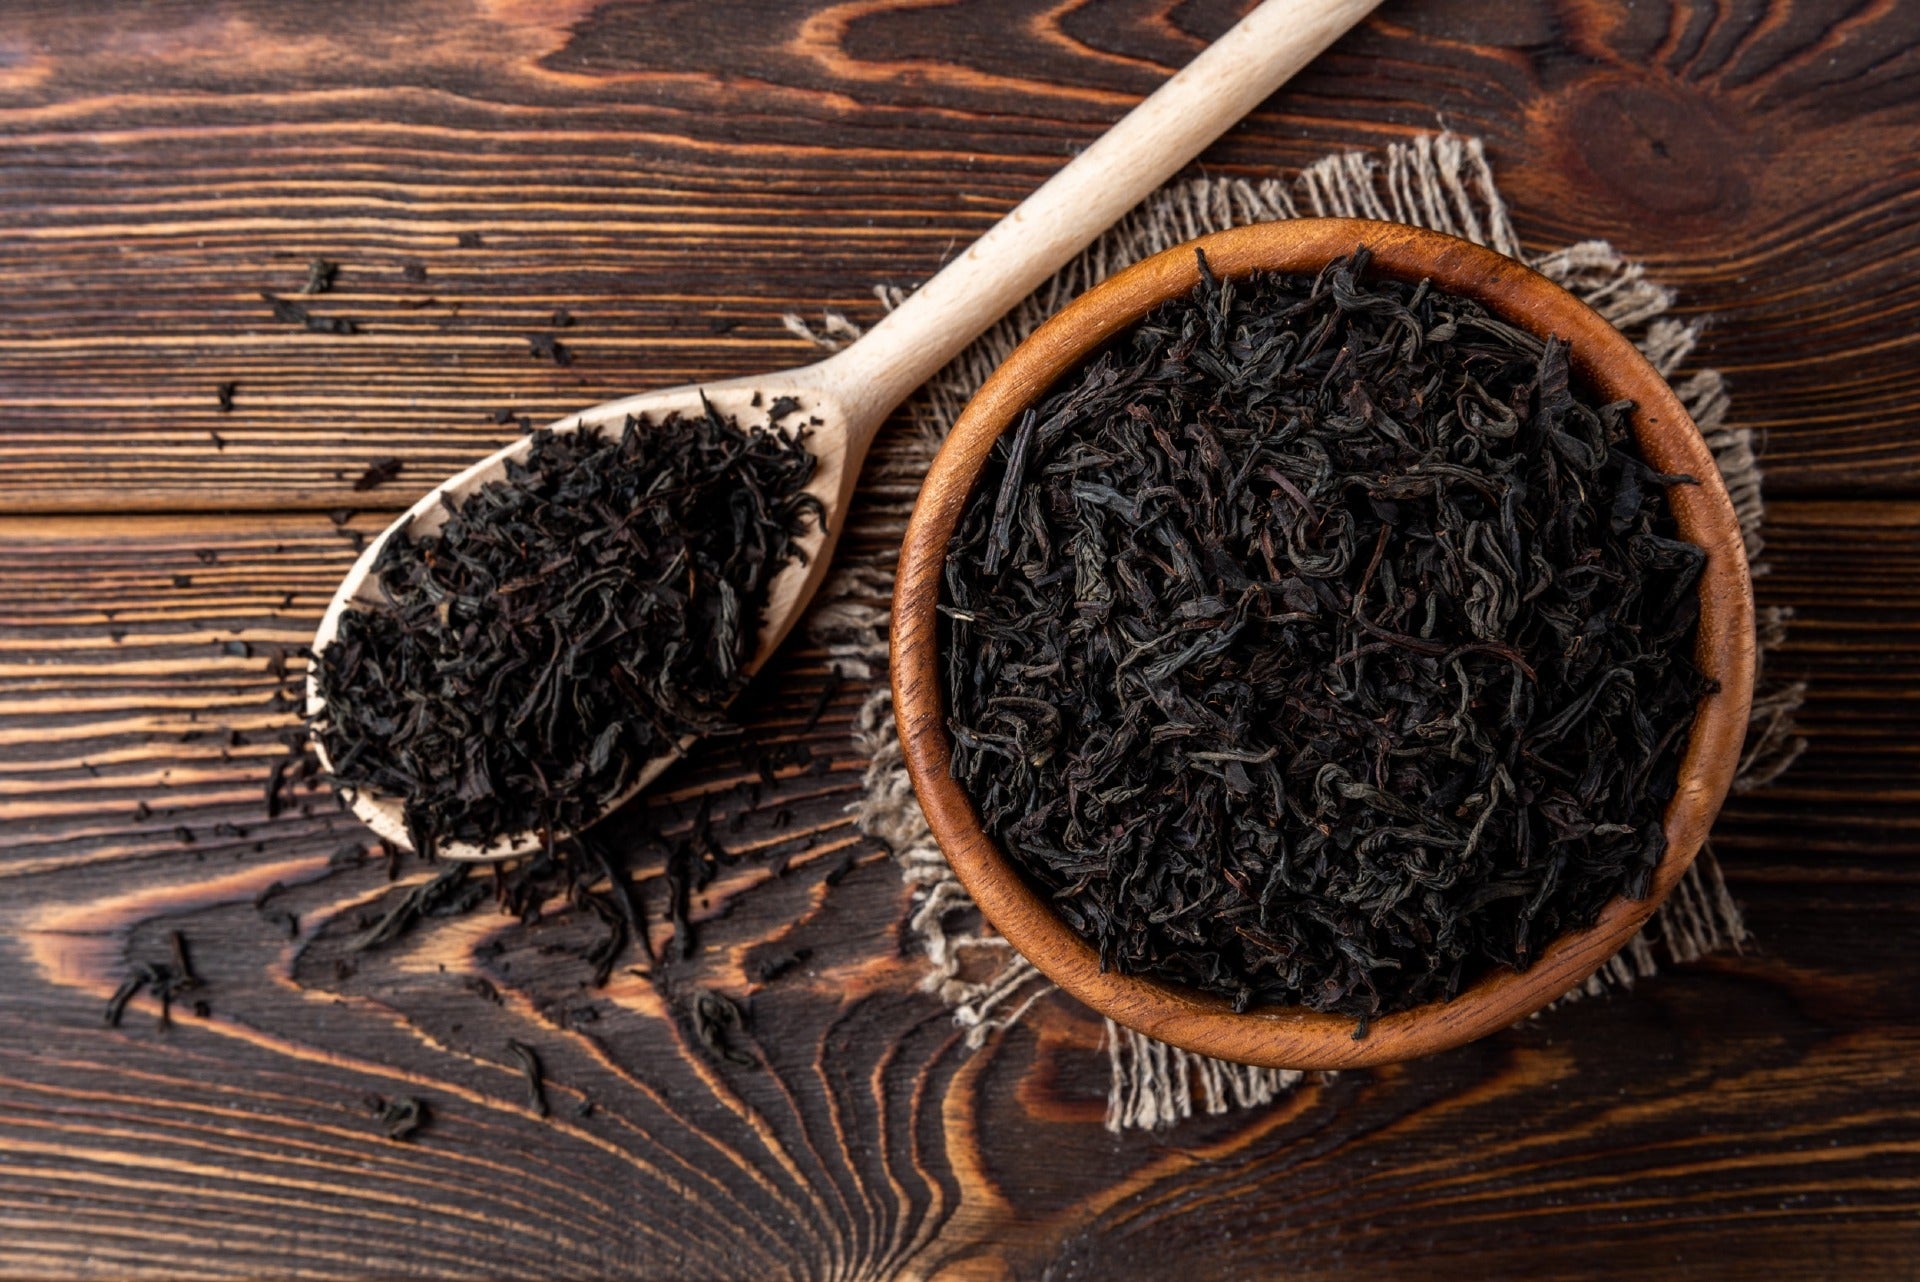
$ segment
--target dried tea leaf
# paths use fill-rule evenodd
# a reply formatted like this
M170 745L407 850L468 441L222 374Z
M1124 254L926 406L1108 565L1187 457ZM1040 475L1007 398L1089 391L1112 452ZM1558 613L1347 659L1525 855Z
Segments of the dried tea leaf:
M402 1142L410 1140L430 1120L430 1110L424 1101L412 1096L398 1096L388 1099L376 1095L368 1097L368 1106L375 1119L390 1140Z
M313 724L332 762L335 785L405 799L408 828L423 854L449 839L484 845L507 834L581 829L653 759L674 750L684 736L720 730L757 642L769 582L798 554L798 540L822 520L822 506L804 490L816 464L801 434L767 425L748 430L710 410L696 419L631 420L619 434L537 432L525 461L465 499L439 532L421 539L401 533L387 541L376 569L381 604L348 610L316 667L325 709Z
M386 457L369 463L361 475L353 481L352 488L356 491L371 491L398 477L405 467L404 461L396 457Z
M701 990L696 996L693 1005L693 1023L697 1038L708 1052L729 1063L744 1067L757 1067L757 1061L750 1055L732 1046L730 1040L733 1034L744 1029L746 1021L744 1013L734 1001L723 994L710 990Z
M1618 895L1641 896L1664 849L1663 814L1705 681L1690 664L1702 550L1677 540L1663 491L1690 478L1656 475L1635 453L1628 405L1595 405L1576 384L1565 344L1540 341L1429 285L1373 278L1364 249L1316 276L1205 277L1189 297L1163 305L1061 383L996 444L949 548L941 609L954 771L992 835L1110 968L1194 985L1235 1002L1300 1004L1361 1019L1451 995L1493 966L1523 967Z
M516 1040L509 1040L506 1047L520 1067L524 1079L529 1110L543 1119L551 1114L545 1090L544 1070L537 1052L530 1046Z

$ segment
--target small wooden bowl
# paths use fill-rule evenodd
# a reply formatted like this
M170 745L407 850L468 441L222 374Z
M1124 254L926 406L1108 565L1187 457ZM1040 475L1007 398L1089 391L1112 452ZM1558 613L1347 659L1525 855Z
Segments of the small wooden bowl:
M893 605L891 656L896 715L908 769L932 831L954 870L988 920L1054 983L1119 1023L1188 1050L1244 1063L1299 1069L1335 1069L1401 1061L1458 1046L1537 1012L1588 978L1638 931L1694 860L1734 776L1750 709L1755 651L1752 591L1740 528L1709 449L1671 389L1629 341L1585 304L1519 262L1457 238L1400 225L1349 218L1275 222L1218 233L1157 254L1090 290L1030 336L974 396L930 469L905 536ZM1633 400L1633 428L1643 456L1659 472L1691 474L1700 484L1670 488L1669 499L1683 537L1707 550L1695 662L1720 688L1701 703L1665 821L1669 846L1643 900L1613 900L1590 928L1559 938L1523 973L1497 969L1453 998L1373 1019L1368 1035L1356 1041L1354 1018L1274 1005L1237 1014L1222 1000L1178 985L1102 971L1095 950L1060 919L986 834L969 799L952 777L938 650L937 612L945 554L970 490L995 439L1085 357L1162 302L1184 295L1199 282L1195 248L1202 248L1215 275L1236 277L1258 270L1312 273L1361 244L1372 250L1375 271L1410 281L1425 278L1538 335L1568 339L1576 372L1602 401Z

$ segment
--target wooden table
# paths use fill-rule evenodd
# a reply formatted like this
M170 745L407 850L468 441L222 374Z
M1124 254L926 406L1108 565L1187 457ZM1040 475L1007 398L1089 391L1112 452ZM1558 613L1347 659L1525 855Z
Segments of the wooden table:
M486 911L430 921L389 949L347 953L356 922L429 874L417 864L328 866L355 827L312 792L268 820L263 789L290 727L271 657L303 643L362 536L422 487L517 432L496 410L543 421L626 390L782 367L806 357L781 313L878 315L869 285L920 281L1232 20L1246 0L825 0L145 5L12 0L0 22L0 1120L0 1271L10 1275L937 1277L1622 1277L1920 1277L1920 337L1920 7L1858 0L1395 0L1205 156L1207 172L1265 175L1444 124L1485 138L1528 246L1609 237L1711 321L1700 357L1733 381L1740 421L1763 432L1771 509L1761 601L1797 612L1777 670L1810 681L1806 756L1779 786L1729 803L1715 839L1758 944L1426 1063L1311 1082L1277 1106L1151 1134L1108 1135L1097 1021L1060 999L974 1055L906 957L901 880L845 815L865 768L851 737L860 681L830 695L827 656L795 645L750 697L742 741L700 750L621 829L683 831L702 797L742 859L696 899L700 950L685 962L664 953L662 855L630 840L650 937L597 990L580 956L602 925L554 896L531 925ZM165 959L173 931L189 940L209 1015L136 1001L117 1030L101 1014L131 965ZM712 1060L686 1032L685 995L704 986L747 1001L754 1070ZM314 254L341 263L337 288L308 305L360 323L348 337L275 324L259 292L295 293ZM386 1140L368 1112L368 1095L425 1099L432 1121L409 1143ZM508 1040L543 1058L553 1117L530 1113ZM767 745L807 745L734 830ZM915 480L882 462L874 503L906 502ZM368 462L402 458L397 482L354 491ZM757 962L801 947L807 962L762 984ZM574 363L535 360L535 334L560 336Z

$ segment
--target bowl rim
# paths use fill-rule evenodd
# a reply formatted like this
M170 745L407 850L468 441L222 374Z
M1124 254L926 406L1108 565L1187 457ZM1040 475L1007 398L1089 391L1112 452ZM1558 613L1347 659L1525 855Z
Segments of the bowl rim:
M1317 218L1261 223L1206 235L1153 255L1092 287L1034 331L986 380L957 420L927 474L903 539L894 593L890 661L895 713L905 763L934 838L985 917L1013 947L1059 987L1120 1024L1188 1051L1250 1064L1302 1070L1348 1068L1395 1062L1459 1046L1535 1013L1583 983L1631 939L1683 876L1700 849L1734 777L1750 711L1755 661L1754 605L1744 542L1735 510L1707 444L1667 382L1623 334L1568 291L1510 257L1444 233L1367 219ZM1604 400L1633 400L1632 427L1643 457L1659 472L1691 474L1700 483L1669 488L1669 499L1682 536L1707 551L1694 661L1719 687L1701 701L1664 821L1669 845L1642 900L1613 899L1590 927L1557 938L1526 972L1494 971L1453 998L1374 1018L1362 1039L1352 1017L1267 1005L1235 1014L1226 1000L1158 980L1101 971L1096 951L1059 917L984 831L970 800L953 776L939 661L937 614L946 549L989 448L1023 411L1088 354L1162 302L1190 291L1200 280L1198 249L1215 277L1237 277L1259 270L1312 273L1362 244L1373 253L1373 270L1478 300L1497 316L1537 335L1565 338L1576 374Z

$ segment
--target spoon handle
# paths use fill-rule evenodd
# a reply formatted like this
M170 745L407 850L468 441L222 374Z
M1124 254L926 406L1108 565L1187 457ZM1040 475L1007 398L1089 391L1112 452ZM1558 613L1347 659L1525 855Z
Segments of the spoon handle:
M1375 7L1379 0L1266 0L1156 91L832 362L838 385L857 390L867 412L850 417L871 426L980 334Z

